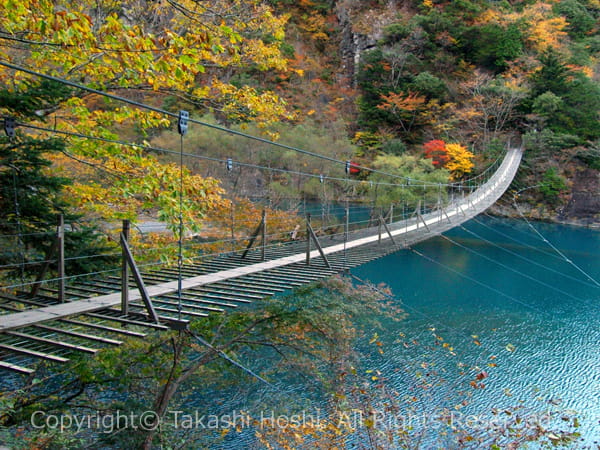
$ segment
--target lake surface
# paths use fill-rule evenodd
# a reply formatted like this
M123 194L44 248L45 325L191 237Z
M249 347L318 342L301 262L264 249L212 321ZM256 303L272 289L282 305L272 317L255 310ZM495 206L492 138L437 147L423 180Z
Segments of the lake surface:
M369 336L358 344L365 356L359 370L368 381L374 373L396 392L400 412L390 418L382 417L382 428L394 427L398 420L412 420L416 430L422 429L419 448L453 448L444 437L449 428L421 424L421 418L438 416L442 411L452 415L453 425L475 436L481 431L516 420L517 416L525 420L537 420L556 429L573 423L576 416L581 439L568 448L598 448L600 440L600 286L595 280L600 280L600 232L589 229L539 223L533 224L541 237L524 221L480 216L445 234L415 246L353 269L352 274L375 283L385 283L393 292L392 301L409 315L401 321L384 319L383 328L377 331L383 353L379 354L373 344L368 344ZM276 404L278 396L283 403L287 395L306 398L306 409L311 413L322 400L300 382L273 371L269 379L277 384L277 392L251 381L235 392L215 390L213 398L190 398L189 407L205 407L214 412L256 407L259 412L265 404ZM253 432L229 435L221 448L245 448L254 446ZM245 360L252 368L259 370L269 363L258 358ZM557 413L549 423L545 415L549 410ZM548 243L555 246L563 255L556 252ZM357 440L365 439L364 432Z
M524 411L541 411L548 407L575 412L580 418L581 446L589 445L595 448L600 438L600 290L597 285L550 247L545 238L593 279L600 280L600 232L582 228L534 223L542 238L523 221L499 219L483 216L447 233L452 242L441 237L429 240L414 247L422 255L406 250L352 270L357 276L378 283L386 283L410 316L399 324L391 324L382 340L388 341L385 355L370 362L383 373L401 373L408 353L405 343L414 338L423 339L434 332L452 345L455 356L442 351L428 355L429 363L446 368L448 377L454 376L449 359L481 367L489 376L484 379L485 389L478 390L461 413L488 417L492 409L520 405ZM403 376L391 377L390 383L399 390L410 388ZM452 409L455 398L446 394L447 407ZM399 332L407 336L398 339Z

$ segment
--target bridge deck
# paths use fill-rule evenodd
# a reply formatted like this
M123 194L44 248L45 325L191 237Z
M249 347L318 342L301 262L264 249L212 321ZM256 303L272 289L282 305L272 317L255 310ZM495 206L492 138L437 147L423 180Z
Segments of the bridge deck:
M245 260L236 254L225 255L197 264L184 265L182 316L187 319L204 316L212 312L220 312L290 288L323 278L380 257L453 228L487 209L503 194L512 181L520 163L521 151L514 148L508 152L501 166L489 180L470 195L453 202L443 210L437 210L423 216L387 225L396 244L384 233L381 237L376 226L352 233L346 243L341 236L321 238L321 243L332 267L326 267L317 250L311 251L311 265L306 265L306 241L287 244L267 249L267 261L260 261L258 251L251 252ZM30 369L20 364L24 358L29 362L38 358L62 361L72 351L96 351L86 346L92 341L99 346L119 344L114 335L143 335L148 328L167 329L167 325L150 323L140 302L141 298L138 289L131 289L129 293L133 311L125 318L115 307L121 303L120 279L108 278L79 283L68 287L68 293L73 301L59 303L49 295L40 295L34 299L29 299L0 295L4 300L0 307L9 313L0 316L0 367L22 373L29 373ZM177 271L171 268L144 274L147 290L155 305L156 312L164 319L177 317L178 291ZM124 323L134 326L125 329L112 326ZM82 316L82 320L71 320L71 316ZM53 326L41 324L51 321ZM103 294L90 297L94 292ZM64 336L73 336L70 341Z

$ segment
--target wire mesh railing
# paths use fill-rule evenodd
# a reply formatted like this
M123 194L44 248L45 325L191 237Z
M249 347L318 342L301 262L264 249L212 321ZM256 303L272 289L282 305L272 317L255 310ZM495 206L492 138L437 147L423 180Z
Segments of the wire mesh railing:
M335 241L352 239L372 233L382 220L398 229L410 223L418 223L418 215L425 215L457 205L467 205L477 194L477 188L484 189L497 174L503 170L502 164L508 164L506 159L497 160L490 169L481 174L477 184L470 182L464 185L459 184L447 190L441 188L434 192L421 187L411 188L418 192L407 200L382 205L371 203L321 204L304 205L301 215L296 210L290 214L291 218L284 224L269 224L268 232L262 233L260 246L265 252L304 241L308 238L303 222L305 213L311 215L313 228L319 238ZM37 286L45 285L44 291L57 291L59 285L79 282L88 278L118 274L121 269L121 252L118 245L119 224L114 223L104 223L102 233L112 245L110 250L99 253L82 254L44 255L30 253L24 256L28 249L22 241L15 241L14 233L0 235L0 240L13 240L13 244L24 248L11 248L12 261L4 259L0 265L0 291L21 295L29 293ZM254 226L240 224L221 220L216 228L205 227L204 232L184 236L182 247L184 262L191 263L224 255L242 254L257 236L252 234ZM131 247L141 270L156 270L174 266L177 261L178 238L166 225L163 230L146 233L132 230ZM88 271L64 272L70 263L89 261L97 262L104 258L105 262ZM66 239L76 229L67 224L60 230L39 232L43 236ZM21 280L14 277L15 271L21 271ZM42 277L36 269L46 268Z

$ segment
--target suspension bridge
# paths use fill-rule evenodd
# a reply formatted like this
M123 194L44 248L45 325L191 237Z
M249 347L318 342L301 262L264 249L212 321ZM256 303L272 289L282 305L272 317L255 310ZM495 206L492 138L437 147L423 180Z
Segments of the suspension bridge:
M134 147L141 150L178 154L183 168L183 138L189 122L333 164L345 166L346 178L342 177L261 166L254 163L190 154L184 155L224 165L229 172L234 165L249 168L341 184L364 183L348 176L351 170L365 171L393 181L370 181L372 185L410 191L422 188L423 195L413 211L407 210L405 201L400 214L394 211L392 202L386 215L380 210L366 221L351 222L348 201L343 216L343 224L313 229L310 215L306 216L305 231L294 228L276 236L267 234L268 219L265 213L252 236L234 237L232 224L231 250L209 254L202 253L184 263L182 248L183 225L181 217L182 185L180 192L179 252L177 265L137 265L130 237L130 223L124 220L120 236L120 267L112 270L67 276L65 272L65 234L69 230L60 218L55 239L55 257L32 263L42 265L36 281L0 287L0 369L18 374L33 374L41 362L66 363L76 354L94 354L102 348L122 344L125 337L141 338L156 330L185 329L191 320L227 311L327 277L410 246L459 225L484 211L501 197L511 184L520 164L522 153L519 148L509 148L505 155L476 177L459 182L442 185L386 172L269 140L191 118L184 110L178 114L9 63L0 60L0 65L32 76L46 79L119 102L177 119L182 148L179 152L19 122L12 118L5 117L5 131L10 138L15 136L15 127L29 128L36 133L60 134L64 136ZM44 277L50 263L57 264L57 277L49 280ZM427 199L426 192L436 190L437 200ZM93 258L99 255L87 255L82 258Z
M32 374L40 360L66 364L73 353L93 354L103 347L121 344L124 337L142 337L155 330L182 329L193 319L215 313L220 313L341 272L428 239L463 223L484 211L497 201L509 187L519 167L522 154L520 149L512 148L468 189L451 187L446 201L427 207L420 203L413 213L395 221L393 211L386 215L381 214L364 227L350 232L346 207L344 231L330 236L317 236L307 216L306 232L301 239L267 245L265 214L246 249L206 257L178 268L163 268L140 272L128 244L128 225L125 221L121 235L122 257L121 277L90 277L81 280L59 281L56 289L36 285L35 294L22 292L11 294L0 291L0 368L22 374Z

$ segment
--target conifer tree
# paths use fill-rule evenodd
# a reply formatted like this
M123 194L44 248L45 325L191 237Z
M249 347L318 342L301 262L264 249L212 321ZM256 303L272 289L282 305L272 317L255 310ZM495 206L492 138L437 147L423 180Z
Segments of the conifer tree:
M3 114L5 123L15 120L16 128L14 133L6 132L0 139L0 238L1 242L0 265L24 275L40 268L31 261L44 261L51 258L58 216L63 215L65 222L69 223L69 231L65 237L65 251L68 257L97 254L107 249L106 244L93 227L85 225L74 225L79 216L74 212L74 207L62 191L71 181L67 178L51 174L49 170L51 163L45 156L50 153L65 151L64 139L39 137L19 129L19 123L35 117L39 119L51 111L60 100L70 95L69 89L56 83L45 81L35 85L31 84L19 91L0 90L0 109ZM106 258L67 260L68 273L76 273L97 269L107 262Z

